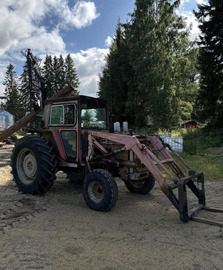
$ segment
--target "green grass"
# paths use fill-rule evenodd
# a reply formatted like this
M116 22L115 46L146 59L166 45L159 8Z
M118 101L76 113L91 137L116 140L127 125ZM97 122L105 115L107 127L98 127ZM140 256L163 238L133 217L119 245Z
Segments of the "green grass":
M215 154L213 150L223 147L223 129L209 130L202 128L198 128L193 130L181 129L176 129L171 131L161 130L155 133L148 129L144 129L141 133L146 134L158 134L156 135L168 134L172 137L176 137L183 136L183 146L184 152L180 154L191 167L197 172L203 172L206 180L219 180L223 181L223 153Z
M202 154L208 153L208 149L211 148L216 148L223 147L223 129L213 130L197 129L193 131L189 131L183 136L184 138L184 150L185 152L193 155Z
M183 136L183 142L184 152L181 156L188 162L195 171L199 172L203 172L205 176L205 179L212 180L219 180L223 181L223 153L213 154L215 152L214 149L218 149L223 147L223 130L221 129L213 130L209 130L200 128L192 130L180 130L177 132L182 132L180 136Z
M187 153L182 153L181 155L186 162L197 172L203 172L205 177L205 180L219 180L223 181L223 158L220 154L220 156L214 155L211 156L207 155L191 155Z

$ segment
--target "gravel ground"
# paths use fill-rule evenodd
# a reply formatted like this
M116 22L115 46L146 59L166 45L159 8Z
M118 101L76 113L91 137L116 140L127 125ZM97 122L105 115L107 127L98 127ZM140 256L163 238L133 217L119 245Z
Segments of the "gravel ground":
M98 270L143 269L147 270L160 269L191 269L202 270L223 269L223 228L194 222L182 223L179 219L177 212L160 190L157 184L153 190L147 195L131 194L120 180L117 180L119 189L119 198L117 204L111 211L106 213L96 212L89 209L84 202L81 187L69 182L64 174L59 172L53 188L43 196L33 196L20 193L12 180L10 164L11 144L0 148L0 270L19 269L73 270L82 269ZM207 205L216 207L223 208L223 181L205 183L206 189ZM208 213L201 212L201 216L207 216L223 221L223 216L212 216ZM194 200L189 194L189 199Z

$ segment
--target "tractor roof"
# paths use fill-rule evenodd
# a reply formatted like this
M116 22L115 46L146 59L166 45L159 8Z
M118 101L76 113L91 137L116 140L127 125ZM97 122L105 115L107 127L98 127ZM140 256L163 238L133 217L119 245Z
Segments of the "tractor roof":
M63 102L79 100L82 102L85 101L91 102L92 100L92 102L96 101L101 103L105 103L106 105L107 101L102 99L88 96L83 95L79 95L77 96L71 96L67 97L53 98L47 99L45 102L45 104L48 104L56 102Z

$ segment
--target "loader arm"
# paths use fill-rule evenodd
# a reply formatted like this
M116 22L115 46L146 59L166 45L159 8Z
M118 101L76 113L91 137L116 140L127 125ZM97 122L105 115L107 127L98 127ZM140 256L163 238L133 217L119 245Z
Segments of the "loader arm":
M197 221L214 225L223 226L223 223L206 219L195 217L198 211L205 210L223 213L223 209L207 208L205 204L204 176L203 173L196 173L169 145L163 144L161 140L156 136L144 136L142 142L135 136L121 134L109 133L97 131L87 131L88 134L89 148L87 159L88 168L91 172L91 167L95 160L103 159L109 156L115 156L116 153L124 151L133 151L136 156L147 169L155 178L159 185L162 191L175 207L179 213L181 221L186 222L190 219ZM198 199L198 205L191 210L188 210L187 195L186 187L188 187ZM98 138L113 142L123 146L113 151L109 152L99 142ZM95 155L95 148L101 152L101 155ZM165 173L170 181L167 182L163 175ZM173 191L174 189L178 189L178 197ZM166 146L175 158L174 159L166 149ZM178 163L181 163L182 170L179 166ZM121 162L117 161L117 165ZM175 160L178 160L177 164ZM127 162L125 164L131 164Z
M170 171L168 171L161 161L154 155L152 151L150 151L148 147L140 142L135 136L131 136L127 135L110 133L106 133L94 131L90 131L89 134L89 141L92 141L92 137L96 137L101 138L118 143L124 145L123 151L128 150L126 151L132 150L141 161L154 176L158 182L160 186L162 191L166 194L167 194L167 189L166 191L167 184L163 176L160 171L157 167L156 165L157 165L168 175L170 179L174 181L175 179L173 175L172 175ZM149 135L147 139L155 145L156 145L158 140L156 137L156 143L154 143L154 138L150 136ZM166 152L167 156L165 160L165 161L169 161L173 162L173 160L166 150ZM89 152L89 160L92 153L93 149ZM182 172L181 173L182 176L185 176ZM162 150L163 154L164 150Z
M139 142L139 140L134 136L125 135L121 134L109 133L94 131L89 131L88 134L89 138L88 139L90 143L90 150L87 158L90 169L90 162L93 157L94 149L92 142L96 141L95 137L101 138L124 145L121 151L131 151L131 149L148 170L148 171L152 173L159 185L163 193L169 198L171 197L170 189L160 170L158 169L157 165L169 176L172 181L175 181L174 177L171 173L156 156L151 152L147 146ZM171 198L175 207L177 207L176 205L175 198ZM149 141L151 139L148 137ZM173 161L171 157L171 162Z

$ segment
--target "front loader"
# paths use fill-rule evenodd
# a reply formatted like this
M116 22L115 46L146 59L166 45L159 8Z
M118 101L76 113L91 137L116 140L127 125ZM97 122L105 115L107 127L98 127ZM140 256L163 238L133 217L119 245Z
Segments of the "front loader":
M91 209L99 211L108 211L114 207L118 198L118 189L116 180L121 179L128 190L133 193L146 194L152 190L156 180L161 190L177 210L181 221L186 222L190 219L223 227L223 223L196 217L198 210L206 210L218 212L223 212L223 209L207 208L205 200L204 177L203 173L194 171L170 146L162 142L158 136L135 135L131 132L117 133L111 132L109 120L109 112L107 102L101 99L89 97L83 95L66 97L65 94L71 91L73 87L68 87L59 94L43 101L43 114L40 127L32 131L31 135L25 136L16 143L11 158L12 174L18 189L25 194L43 194L50 190L54 183L57 171L63 171L71 181L82 182L84 199ZM193 209L189 210L187 195L188 188L199 201ZM41 108L34 110L34 114ZM11 128L11 132L16 129Z

